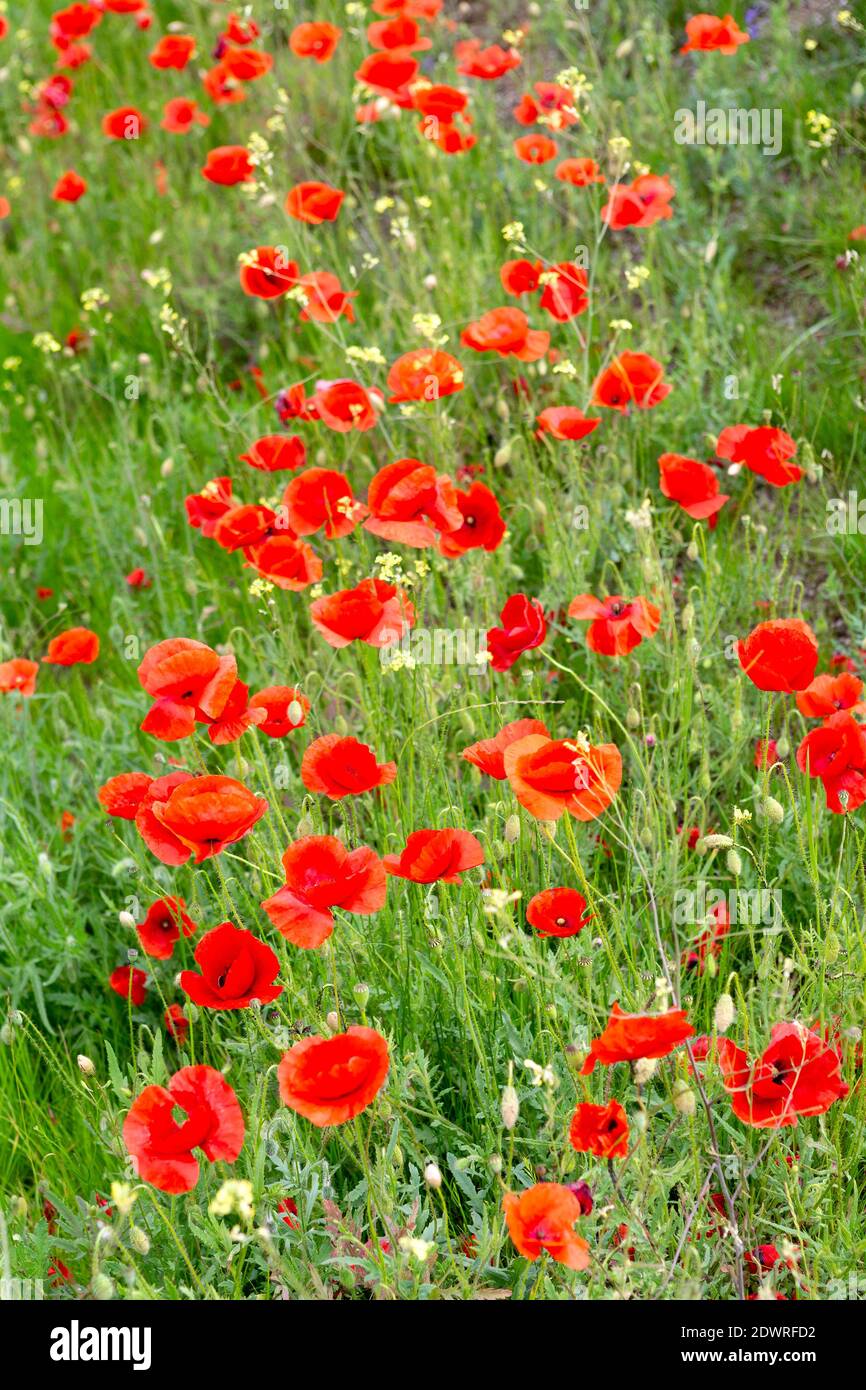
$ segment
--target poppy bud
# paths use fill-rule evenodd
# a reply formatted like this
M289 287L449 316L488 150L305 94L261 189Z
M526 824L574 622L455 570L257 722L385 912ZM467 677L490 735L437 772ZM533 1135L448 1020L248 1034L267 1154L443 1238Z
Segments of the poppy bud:
M503 1089L501 1100L501 1115L504 1128L509 1131L513 1130L517 1122L519 1114L519 1101L516 1089L510 1084Z
M298 700L292 700L289 704L287 710L287 719L292 725L297 726L303 722L304 712L302 705Z
M130 930L135 928L136 924L134 916L127 911L121 911L118 915L119 924L124 928Z
M494 455L494 466L498 467L502 467L508 464L511 459L512 446L510 440L498 449Z
M312 820L308 815L304 815L299 820L297 826L297 835L300 839L313 833L314 828L314 824Z
M759 810L762 815L775 824L781 824L784 819L785 812L783 807L780 802L771 797L765 797L759 805Z
M105 1274L100 1272L95 1275L91 1282L90 1286L91 1292L94 1298L100 1301L108 1301L114 1298L115 1294L115 1286L113 1280Z
M507 402L503 398L497 399L496 407L496 411L501 419L506 420L509 418L509 410Z
M340 1022L338 1012L333 1010L326 1015L325 1023L330 1032L335 1034L340 1031Z
M783 759L787 757L790 751L790 743L784 735L776 740L776 751L779 758Z
M694 1093L689 1087L685 1080L679 1079L673 1085L673 1102L675 1110L680 1114L686 1116L693 1116L696 1112L696 1099Z
M729 849L733 847L733 841L731 837L723 834L710 834L703 837L697 842L696 847L702 852L711 849Z
M720 1033L725 1033L734 1021L735 1015L735 1008L733 1000L730 994L724 993L719 996L716 1004L714 1014L714 1023L716 1030Z
M520 835L520 819L518 815L514 814L506 819L504 830L504 839L507 844L512 844L518 840Z
M645 825L642 829L639 837L642 845L648 848L652 846L653 842L653 836L651 827L649 825Z
M81 1072L86 1076L91 1076L95 1074L95 1065L90 1058L83 1054L78 1054L77 1059L77 1064Z
M338 714L334 722L334 730L342 737L348 736L349 728L348 723L343 715Z
M648 1084L656 1070L658 1061L654 1058L639 1058L634 1061L633 1068L633 1078L636 1085L641 1086Z
M640 713L636 708L631 707L627 710L626 717L626 723L628 728L633 729L637 729L640 725L641 720Z
M395 1145L392 1152L392 1161L395 1168L402 1169L404 1162L404 1155L403 1151L399 1145Z
M130 1240L132 1245L136 1252L144 1256L148 1255L150 1248L150 1242L149 1238L144 1230L134 1225L130 1229Z
M726 856L726 864L730 873L736 877L740 875L742 871L742 859L736 850L732 848L728 852Z
M693 562L698 559L699 552L696 543L693 541L688 545L686 553L689 560Z
M439 1190L442 1185L442 1175L440 1170L436 1163L432 1161L425 1166L424 1173L424 1179L428 1186L434 1190Z
M488 1166L494 1175L498 1175L502 1172L503 1162L502 1157L498 1154L493 1154L488 1160Z
M423 283L425 288L428 290L434 290L438 284L436 275L431 273L425 276Z

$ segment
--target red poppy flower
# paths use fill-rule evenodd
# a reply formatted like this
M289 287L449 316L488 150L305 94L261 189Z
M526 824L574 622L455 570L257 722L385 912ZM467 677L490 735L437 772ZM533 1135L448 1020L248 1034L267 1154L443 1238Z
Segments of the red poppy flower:
M523 719L506 724L493 738L479 741L462 750L461 757L475 766L483 773L498 780L505 780L506 776L504 761L505 750L512 744L529 735L537 734L549 739L549 733L542 721L531 719Z
M741 463L773 486L783 487L799 481L803 475L801 469L791 461L796 451L796 444L788 434L777 428L766 426L754 428L745 425L729 426L721 432L716 447L718 457Z
M534 292L538 289L543 268L541 260L530 261L526 259L519 259L506 262L500 269L500 281L505 292L517 296Z
M396 764L392 762L378 764L371 748L355 739L330 733L317 739L306 748L301 765L301 777L306 790L323 794L336 801L389 784L395 780L397 773Z
M354 530L365 508L354 499L351 487L346 477L336 470L324 468L309 468L298 474L288 485L283 495L282 504L289 527L299 537L324 529L327 540L347 536Z
M506 527L495 495L483 483L473 482L467 490L456 489L455 499L462 521L455 529L446 531L440 536L438 546L440 553L449 558L456 558L472 549L481 548L490 553L499 547L506 533Z
M522 61L521 55L514 47L506 50L497 45L485 47L480 39L472 38L458 43L455 48L455 55L458 73L462 75L487 80L496 80L520 65Z
M282 858L286 879L285 886L261 905L274 926L295 945L305 949L317 948L332 934L334 922L333 909L367 915L377 912L385 905L387 886L385 866L374 850L362 846L350 852L339 840L331 836L307 836L296 841L288 847Z
M284 1104L318 1127L342 1124L360 1114L370 1105L385 1083L389 1066L389 1054L386 1039L369 1027L353 1026L345 1032L326 1039L315 1037L303 1038L284 1054L278 1066L278 1078L280 1097Z
M866 705L861 699L864 687L862 679L848 672L843 672L835 676L827 673L815 677L808 686L797 694L796 703L801 713L808 718L826 719L840 711L846 710L852 713L866 712Z
M15 693L29 699L35 692L36 688L36 678L39 670L38 663L24 658L14 658L0 664L0 693Z
M555 740L539 735L529 735L513 743L505 750L504 761L507 778L518 801L537 819L558 820L566 811L582 821L595 820L610 805L620 786L622 778L622 758L614 744L591 745L584 738L574 742Z
M193 1190L199 1178L199 1162L192 1150L200 1148L210 1162L236 1160L244 1142L244 1123L242 1111L232 1088L219 1071L204 1064L182 1068L173 1076L166 1087L154 1085L146 1087L133 1103L123 1124L123 1138L138 1176L166 1193L179 1194ZM181 1124L173 1117L176 1109L184 1111L186 1118Z
M264 689L253 695L250 700L250 710L264 710L266 717L258 726L261 732L271 737L278 738L303 725L310 708L310 703L304 695L293 687L276 686Z
M154 68L183 70L195 54L196 48L195 38L189 35L167 34L160 39L148 56L151 64Z
M805 690L813 678L818 658L818 646L814 633L806 622L796 619L772 620L757 625L749 635L737 643L737 655L741 666L754 685L760 690L790 693Z
M200 171L203 177L212 183L223 186L231 186L244 182L250 182L255 176L255 169L248 150L244 146L234 145L214 148L208 152L205 164Z
M557 83L535 82L534 87L535 95L528 93L523 95L518 106L513 109L514 118L522 125L526 126L535 124L543 119L548 128L557 130L566 128L577 123L579 116L574 104L574 95L571 89Z
M543 133L534 133L519 137L513 142L513 147L517 156L521 161L535 165L542 165L557 157L559 150L555 141Z
M128 574L125 578L126 583L130 588L137 589L145 589L152 586L152 581L143 568L137 567Z
M404 458L383 467L375 474L368 487L367 506L370 514L364 522L365 529L382 538L421 548L435 544L439 531L456 531L463 525L463 515L458 505L456 489L448 477L416 459Z
M159 643L149 649L138 669L138 676L143 688L156 699L141 726L143 731L165 741L176 741L192 735L197 722L208 724L211 741L221 743L233 741L247 728L249 720L245 720L247 687L237 679L236 660L231 654L220 656L205 644L186 638L172 638ZM233 727L240 720L240 727Z
M246 548L249 566L255 568L260 575L282 589L298 592L321 580L323 570L322 562L309 545L289 534L271 536Z
M565 322L585 312L588 307L588 279L587 272L573 263L565 262L547 267L544 276L544 286L540 300L540 306L558 322Z
M301 58L311 58L320 64L328 62L332 58L343 31L337 26L325 21L313 21L299 24L293 30L289 37L289 46L293 54Z
M233 104L246 100L246 95L241 84L231 77L224 65L220 62L207 72L202 80L205 93L216 105Z
M78 201L87 190L87 182L74 170L68 170L59 177L51 195L53 200L73 203Z
M213 539L222 547L231 553L260 543L273 533L278 520L277 515L271 508L258 504L248 504L230 508L217 521L213 529Z
M278 1205L277 1210L280 1215L283 1222L291 1229L299 1229L298 1212L298 1208L294 1199L288 1197L281 1200Z
M414 607L403 590L380 579L365 579L354 588L323 596L312 603L310 613L313 624L328 643L335 648L342 648L357 640L377 648L386 647L398 641L413 626L415 619Z
M175 776L159 779L149 788L136 816L136 823L153 853L164 863L185 863L192 855L196 863L200 863L244 837L268 809L268 803L255 795L239 781L223 775L194 776L178 774L183 779L171 788L160 786L175 780ZM143 828L145 815L148 834Z
M843 814L858 808L866 799L866 728L857 723L848 711L844 710L831 715L822 725L805 736L797 751L797 766L811 777L820 777L824 788L827 807L836 814Z
M701 13L688 19L686 25L687 43L681 47L680 52L699 51L718 51L724 54L733 54L741 44L748 43L751 35L740 30L736 22L730 14L720 18L711 14Z
M221 57L221 64L228 77L243 82L251 82L259 79L272 70L273 58L271 54L249 47L232 45L225 47Z
M715 527L717 514L729 499L729 495L720 493L717 476L709 465L698 460L672 453L664 453L658 460L660 476L659 483L661 492L665 497L678 503L692 519L709 519L710 528Z
M456 117L465 114L469 103L468 95L454 87L444 84L433 84L427 85L420 81L413 88L412 96L415 109L425 116L432 117L441 124L449 125L453 123Z
M100 10L95 4L81 3L74 3L64 9L57 11L51 16L50 27L52 40L62 39L67 41L86 37L101 20Z
M242 289L247 295L268 300L278 298L288 292L298 283L299 269L297 262L288 260L282 247L262 246L241 259L239 275Z
M546 433L557 440L578 441L593 432L601 422L600 417L589 418L584 415L583 411L575 407L548 407L537 416L538 434L540 438Z
M370 54L364 59L354 75L356 80L372 91L387 98L402 109L411 109L413 102L410 87L419 71L419 63L408 50L381 51Z
M502 357L513 356L524 362L538 361L549 350L550 334L542 330L532 330L525 314L519 308L501 307L486 312L476 321L469 324L461 333L461 344L478 352L493 351Z
M677 1047L694 1035L694 1030L682 1009L671 1009L659 1015L624 1014L617 1003L613 1003L607 1026L601 1035L592 1042L589 1053L581 1069L581 1075L590 1075L597 1064L612 1065L618 1062L665 1057Z
M108 981L110 988L122 998L131 1000L133 1007L139 1007L144 1004L146 997L146 975L145 971L127 965L114 970L110 976Z
M47 654L42 658L43 664L54 664L68 667L77 664L92 664L98 658L100 647L99 637L89 629L79 627L64 631L53 638L49 643Z
M511 1238L518 1251L528 1260L534 1261L545 1251L557 1262L576 1270L584 1270L590 1264L589 1245L573 1231L574 1222L581 1216L581 1204L569 1187L560 1184L542 1182L518 1194L506 1191L502 1204Z
M304 466L306 450L303 440L298 435L268 435L255 440L239 458L253 468L266 472L293 470Z
M134 820L142 800L154 781L148 773L132 772L118 775L110 779L99 789L98 796L99 803L107 813L113 817L129 820Z
M837 1101L847 1096L850 1087L842 1080L840 1056L817 1033L796 1022L781 1022L772 1027L770 1045L754 1063L750 1064L747 1055L728 1038L720 1038L717 1043L717 1055L726 1090L731 1094L733 1114L743 1122L757 1128L777 1128L796 1125L798 1116L822 1115Z
M577 935L591 919L592 914L588 913L586 900L575 888L559 887L538 892L527 905L526 914L528 922L540 935L563 938Z
M344 316L350 324L356 320L352 301L357 295L358 291L347 291L343 289L338 277L330 271L316 271L300 276L298 280L298 288L304 292L305 301L299 317L302 322L334 323Z
M344 433L354 430L363 432L373 428L377 423L377 412L373 395L359 383L347 378L327 383L320 383L313 400L316 416L329 428L337 432Z
M625 352L615 357L594 383L591 404L624 412L633 404L639 409L654 408L670 394L672 386L663 382L664 367L648 354Z
M187 134L194 124L205 127L210 124L210 118L206 113L199 109L195 101L184 98L173 98L166 102L163 109L163 118L160 124L163 129L174 134Z
M384 864L388 873L418 883L426 884L434 882L462 883L462 872L484 863L484 851L477 838L468 831L448 828L440 830L424 829L413 832L408 836L405 848L398 854L384 855Z
M405 15L398 15L391 19L370 24L367 28L367 40L373 48L386 50L401 49L408 51L425 51L433 45L430 39L421 37L419 24Z
M196 924L186 911L186 904L183 898L165 897L157 900L148 908L143 922L136 926L141 947L147 955L159 959L169 959L173 953L174 944L180 937L181 929L185 937L195 933Z
M546 637L547 625L543 607L538 599L530 599L524 594L515 594L507 600L500 613L500 627L491 628L487 634L487 644L491 657L491 669L497 671L508 671L523 653L541 645Z
M170 1037L181 1047L185 1045L189 1032L190 1024L180 1005L173 1003L166 1008L163 1017L164 1026Z
M439 349L423 348L405 354L390 365L386 384L390 390L389 403L439 400L464 388L464 375L462 366L453 356Z
M626 1112L618 1100L612 1099L603 1105L584 1103L578 1104L570 1124L569 1137L571 1145L579 1152L586 1153L608 1160L627 1157L629 1128Z
M209 481L199 493L191 494L186 497L184 503L189 524L200 531L205 538L213 537L217 525L224 515L232 509L232 480L228 477L222 477Z
M141 112L131 106L123 106L108 113L103 117L101 125L102 131L107 137L119 140L137 140L147 127L148 122Z
M613 231L628 228L644 228L672 217L672 210L669 204L676 192L666 175L645 174L637 178L629 185L613 185L609 190L609 202L602 208L601 218Z
M604 183L604 177L596 161L590 158L571 158L561 161L554 172L557 179L577 187L583 187L593 184Z
M201 937L193 955L201 973L185 970L179 976L180 987L194 1003L202 1007L219 1010L234 1010L248 1007L253 999L265 1004L273 1002L282 992L282 986L274 983L280 967L278 957L268 945L255 937L251 931L237 928L230 922L224 922Z
M288 193L285 203L285 210L292 218L311 225L316 225L336 220L345 195L345 193L324 183L316 181L307 181L294 186Z
M617 594L601 600L588 594L580 594L572 600L568 609L568 616L583 620L592 620L586 635L587 648L599 654L617 657L624 655L636 648L643 640L654 635L660 623L660 609L641 595L629 600Z

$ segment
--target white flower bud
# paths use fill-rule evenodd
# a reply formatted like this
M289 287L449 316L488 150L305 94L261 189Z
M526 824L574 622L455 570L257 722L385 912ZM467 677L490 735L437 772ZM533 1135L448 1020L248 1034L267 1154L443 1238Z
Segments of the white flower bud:
M725 1033L735 1019L735 1007L731 994L724 993L719 996L716 1004L714 1014L714 1022L717 1032Z

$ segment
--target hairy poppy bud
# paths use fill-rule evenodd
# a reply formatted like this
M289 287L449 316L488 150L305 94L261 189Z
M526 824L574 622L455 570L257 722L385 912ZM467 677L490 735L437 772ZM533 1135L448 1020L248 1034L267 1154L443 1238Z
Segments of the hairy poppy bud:
M287 719L292 725L297 726L303 722L304 714L303 705L297 700L292 700L287 707Z
M694 541L693 541L688 545L686 553L689 560L693 562L698 559L699 552L698 547Z
M498 467L502 467L508 464L511 459L512 446L510 440L499 448L494 455L494 466Z
M653 843L653 836L651 827L649 825L645 825L642 829L639 837L641 844L645 847L650 848Z
M633 730L639 728L641 721L640 713L635 707L631 707L627 710L626 717L626 723L628 728Z
M776 741L776 751L779 758L783 759L787 757L790 751L790 745L786 737L784 735L777 740Z
M785 812L783 807L780 802L771 797L765 797L759 805L759 810L762 815L775 824L781 824L784 819Z
M77 1059L77 1064L81 1072L86 1076L91 1076L95 1074L95 1064L90 1058L83 1054L78 1054Z
M90 1287L93 1297L100 1301L108 1301L114 1298L115 1294L115 1286L113 1280L105 1274L100 1272L93 1277Z
M689 1087L685 1080L679 1079L673 1085L673 1102L675 1110L680 1114L686 1116L693 1116L696 1112L696 1099L694 1093Z
M439 1190L442 1185L442 1175L438 1165L432 1161L425 1166L424 1173L424 1179L428 1186L434 1190Z
M118 918L119 924L124 928L130 930L135 928L136 924L135 917L129 912L124 910L118 913Z
M726 864L730 873L736 877L740 875L742 871L742 859L736 850L732 848L728 852L726 856Z
M520 832L520 819L518 815L514 814L506 819L504 830L504 839L507 844L512 844L519 838Z
M498 1154L493 1154L488 1160L488 1166L494 1175L498 1175L502 1172L503 1163L502 1156Z
M340 1022L338 1013L332 1009L326 1016L325 1022L330 1032L335 1034L340 1031Z
M510 1084L503 1089L501 1100L501 1113L503 1126L509 1131L513 1130L517 1122L519 1114L519 1101L516 1089Z
M729 849L733 847L733 841L731 837L723 834L710 834L703 837L697 842L696 847L703 852L710 849Z
M132 1245L136 1252L144 1256L148 1255L150 1248L150 1242L149 1238L144 1230L134 1225L130 1229L130 1240Z
M655 1072L657 1067L657 1060L654 1058L639 1058L634 1061L633 1068L633 1078L636 1085L641 1086L648 1084Z
M716 1004L714 1014L714 1022L716 1030L720 1033L725 1033L734 1021L735 1015L735 1008L733 1000L730 994L724 993L719 996Z

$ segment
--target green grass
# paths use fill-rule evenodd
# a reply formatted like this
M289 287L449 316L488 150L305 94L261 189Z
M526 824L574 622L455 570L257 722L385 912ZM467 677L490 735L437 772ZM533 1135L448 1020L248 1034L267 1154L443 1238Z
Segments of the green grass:
M738 1012L728 1034L755 1056L780 1018L860 1028L863 1016L864 811L833 818L793 760L806 726L790 697L763 696L744 679L730 643L768 615L808 619L828 660L865 644L863 539L827 537L826 500L858 487L863 438L863 261L836 269L849 230L864 221L864 35L827 19L797 30L785 5L771 5L759 38L733 55L677 55L688 10L681 4L542 5L523 46L524 66L498 84L469 82L478 145L462 157L435 156L409 116L356 128L351 75L367 49L359 22L330 0L312 8L348 29L332 64L299 63L285 45L295 16L253 5L275 67L241 105L211 108L197 87L225 7L161 4L149 35L109 14L92 36L97 61L75 71L69 135L57 142L28 136L22 91L51 71L47 8L23 2L0 49L9 218L0 225L6 286L0 325L1 494L44 499L44 543L34 547L3 537L0 657L40 657L54 633L84 623L103 640L95 666L41 669L35 697L0 700L0 981L6 1018L0 1049L0 1245L6 1273L39 1278L60 1259L74 1276L51 1295L114 1291L117 1297L469 1297L490 1289L547 1298L736 1298L737 1243L799 1246L799 1268L763 1281L790 1296L826 1298L863 1263L864 1098L853 1045L844 1050L849 1099L791 1131L751 1131L735 1120L713 1063L704 1074L723 1170L735 1197L738 1237L700 1201L713 1162L707 1113L680 1114L673 1098L689 1074L681 1049L639 1090L623 1064L580 1082L574 1066L618 999L625 1010L654 1010L662 967L653 918L697 1033L711 1033L718 996L731 993ZM268 389L346 374L384 386L384 369L347 363L346 346L378 347L387 363L419 343L414 313L436 313L466 371L466 390L357 436L301 425L312 462L344 470L360 496L377 467L413 455L448 473L479 462L509 525L502 547L451 561L430 554L414 589L421 627L491 627L507 595L526 591L558 613L545 643L504 676L429 666L386 673L370 648L332 651L310 627L307 594L251 593L252 572L186 525L183 496L225 473L243 502L280 494L283 484L236 461L245 446L277 425L247 371L259 364ZM110 775L198 755L138 732L148 704L134 671L150 644L177 634L231 647L249 685L299 684L313 705L306 729L278 743L250 733L226 750L200 744L208 768L246 779L272 806L252 835L197 869L160 866L126 823L105 818L95 792ZM341 917L328 948L303 953L277 937L258 905L281 881L279 855L303 825L390 853L420 826L462 825L483 841L487 863L460 887L390 881L386 908L374 917ZM136 939L117 919L167 892L182 894L208 927L231 916L280 953L283 996L268 1009L196 1016L183 1050L163 1034L161 1017L196 938L152 966L148 1003L130 1011L106 984ZM132 1096L194 1059L224 1069L244 1108L248 1137L236 1165L208 1165L190 1196L171 1199L144 1184L106 1242L95 1197L133 1179L119 1130ZM518 807L507 785L480 778L458 752L514 718L542 716L555 736L615 741L624 755L624 788L600 823L559 825L553 839L523 812L516 841L504 829ZM561 154L592 155L615 171L608 140L626 135L630 158L672 177L674 219L642 232L598 234L603 191L570 188L514 158L511 108L524 90L575 65L593 85L583 123L560 137ZM512 252L500 229L518 219L533 255L555 263L589 247L594 287L589 315L560 327L520 300L577 370L573 379L461 349L460 329L504 298L497 271ZM357 1122L321 1132L279 1105L274 1069L301 1029L320 1032L333 1008L388 1035L393 1063L386 1092ZM713 533L660 496L656 460L665 450L709 458L720 429L765 413L795 437L808 478L779 491L742 472ZM502 1222L501 1193L541 1179L590 1182L596 1209L579 1224L594 1259L584 1275L520 1259ZM585 445L546 444L533 437L534 416L547 404L581 404L604 356L627 347L657 356L675 390L657 410L606 418ZM331 269L358 291L356 325L301 325L291 301L268 307L240 293L236 257L259 244L285 244L304 269ZM675 893L697 884L781 891L783 931L734 928L713 973L679 979L679 956L692 929L674 925ZM307 742L339 728L399 763L394 786L337 805L305 793L297 770ZM663 608L659 634L618 663L592 655L564 608L579 592L648 594ZM673 113L697 102L783 110L783 153L677 146ZM611 1094L630 1111L634 1151L617 1173L567 1144L574 1101ZM585 887L595 919L578 940L542 941L524 923L529 897L556 883ZM274 170L255 196L207 184L198 172L209 147L245 141L266 134ZM418 554L358 531L340 542L315 538L327 592L359 582L391 548L412 576ZM284 193L301 178L325 178L348 193L337 223L309 229L284 217ZM186 74L154 72L145 55L174 18L198 34L200 55ZM233 1219L208 1214L209 1202L228 1175L252 1181L257 1217L232 1240ZM197 94L213 123L182 138L158 129L164 100ZM734 835L745 867L735 881L721 851L702 859L684 845L679 825ZM129 148L100 135L101 114L129 101L147 113L151 129ZM141 277L164 266L184 329L175 342L159 328L164 292ZM56 176L71 166L88 178L89 192L73 207L49 200ZM493 41L524 16L494 0L472 26ZM768 778L753 767L754 743L768 731L791 750ZM85 325L92 343L79 357L39 350L37 334L63 339ZM826 111L839 134L830 148L810 148L806 112ZM432 72L453 83L453 36L435 29ZM516 1128L504 1131L499 1100L512 1068L521 1103ZM497 914L484 912L483 884L522 897ZM425 1265L398 1245L406 1229L436 1247ZM786 810L779 826L757 816L768 788ZM557 1085L533 1087L525 1058L553 1068ZM129 590L123 577L139 564L154 578L149 590ZM274 1213L288 1195L302 1212L293 1232ZM650 498L653 526L636 530L625 517ZM108 304L86 314L80 296L99 286ZM639 292L625 286L629 264L650 269ZM431 1158L444 1174L437 1192L422 1177ZM166 197L154 188L158 158L169 173Z

